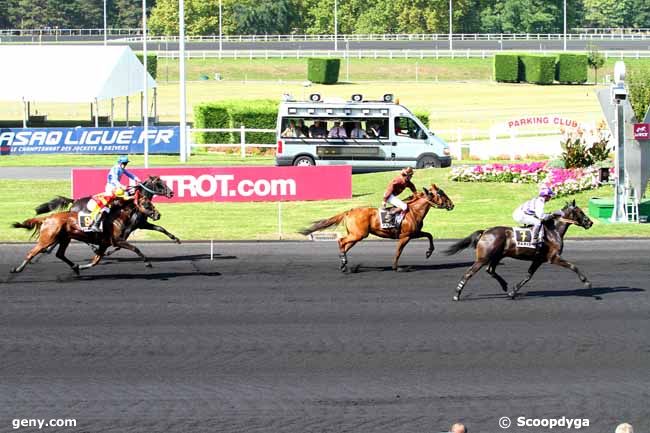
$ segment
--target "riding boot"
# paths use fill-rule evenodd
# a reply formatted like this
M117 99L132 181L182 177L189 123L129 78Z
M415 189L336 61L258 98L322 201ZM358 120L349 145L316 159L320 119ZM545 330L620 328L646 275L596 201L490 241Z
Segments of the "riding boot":
M108 207L104 208L103 208L96 214L91 230L95 232L100 232L101 230L101 223L104 213L105 213L110 209Z

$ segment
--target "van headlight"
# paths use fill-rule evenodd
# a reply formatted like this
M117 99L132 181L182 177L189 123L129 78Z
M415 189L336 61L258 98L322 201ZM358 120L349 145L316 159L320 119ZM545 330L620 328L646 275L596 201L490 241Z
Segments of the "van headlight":
M451 155L450 154L450 149L447 147L443 149L443 154L447 156Z

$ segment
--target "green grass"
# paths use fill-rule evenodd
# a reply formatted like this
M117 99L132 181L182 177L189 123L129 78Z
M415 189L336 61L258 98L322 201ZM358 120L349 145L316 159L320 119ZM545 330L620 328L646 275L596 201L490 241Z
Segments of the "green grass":
M115 164L118 155L79 155L75 154L65 155L37 155L7 155L0 157L0 167L10 167L31 166L36 167L51 166L74 167L102 167L107 168ZM187 165L205 166L244 165L274 165L274 156L248 156L243 160L238 153L226 154L204 154L192 155ZM150 167L178 166L182 165L178 155L150 155L149 160ZM144 155L129 155L130 163L130 168L144 167Z
M424 229L431 232L435 238L462 238L477 229L498 225L512 225L511 213L516 206L535 195L537 187L531 184L525 185L490 183L457 183L446 180L450 169L417 170L414 180L419 187L435 183L444 188L457 207L452 211L432 210L426 220ZM157 206L163 215L159 223L184 240L201 239L229 240L246 239L278 239L277 213L278 203L202 203L198 204L161 204ZM395 173L390 172L353 176L353 198L349 200L310 202L290 202L282 204L283 227L284 239L305 239L296 232L314 220L324 218L357 206L375 206L379 204L385 186ZM9 228L12 221L21 221L32 216L34 207L58 194L70 195L70 185L69 181L3 181L3 187L0 191L0 201L5 204L0 209L0 241L26 241L30 237L27 231ZM639 225L635 224L616 225L595 221L592 229L570 228L569 237L606 236L650 236L650 224ZM586 210L589 197L612 197L612 187L604 187L596 191L588 191L575 195L578 204ZM134 239L166 239L157 233L139 231L134 235ZM564 198L549 202L547 210L561 208L564 203Z
M558 114L580 121L597 121L603 117L596 96L594 86L539 86L524 84L499 84L491 82L437 82L417 83L397 81L333 85L314 85L305 89L300 83L272 82L209 81L187 83L188 121L193 121L191 107L199 103L237 98L242 99L280 99L284 93L289 93L300 99L315 91L327 98L334 97L349 99L352 94L360 93L369 98L377 98L386 93L394 93L401 103L412 110L426 110L431 113L430 121L431 129L446 139L456 139L456 129L463 129L465 140L475 134L483 134L496 123L533 115ZM61 119L87 121L90 115L86 105L38 103L33 106L33 110L48 114L48 118L54 120ZM178 122L178 84L159 86L158 113L162 122ZM2 103L0 107L0 119L13 120L20 124L22 105L17 103ZM124 121L124 100L116 100L116 120ZM109 102L101 102L99 111L105 115L109 110ZM133 122L137 116L133 106L130 115ZM520 133L525 133L526 129L522 128Z

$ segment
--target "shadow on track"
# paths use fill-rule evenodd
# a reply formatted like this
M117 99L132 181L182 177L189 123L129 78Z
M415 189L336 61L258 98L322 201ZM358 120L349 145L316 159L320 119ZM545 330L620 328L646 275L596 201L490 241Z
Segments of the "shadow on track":
M174 262L189 261L210 260L210 254L193 254L191 255L165 256L166 257L150 257L150 261L153 263L160 262ZM111 256L105 260L106 263L113 262L117 263L121 262L125 263L132 262L137 262L139 261L137 257L119 257ZM236 256L231 256L216 254L213 255L214 260L229 260L239 258Z
M596 300L603 300L602 295L621 293L636 293L645 292L645 289L628 287L629 286L619 286L615 287L601 287L585 288L570 290L547 290L523 292L516 301L523 301L529 298L550 298L577 297L592 298ZM508 297L505 293L472 296L467 298L468 301L475 301L493 299L504 299Z
M459 262L457 263L434 264L430 265L415 265L405 266L398 268L398 272L432 271L453 269L458 268L465 268L472 265L474 262ZM363 264L359 264L351 267L350 272L351 273L380 272L388 271L393 272L393 268L390 266L363 266Z
M170 279L182 277L189 277L204 276L208 277L221 276L221 272L162 272L158 273L151 273L135 274L131 273L127 274L111 274L89 275L82 275L71 280L75 281L119 280L159 280L166 281Z

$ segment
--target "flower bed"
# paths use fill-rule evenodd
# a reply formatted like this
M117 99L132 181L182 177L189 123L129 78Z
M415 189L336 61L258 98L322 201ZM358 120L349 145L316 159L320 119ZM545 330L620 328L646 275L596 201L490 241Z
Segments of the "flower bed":
M598 177L598 167L567 169L549 167L545 161L519 164L492 164L456 167L452 169L449 180L463 182L492 182L515 183L532 183L541 184L551 187L558 197L570 195L580 191L592 189L599 186Z

